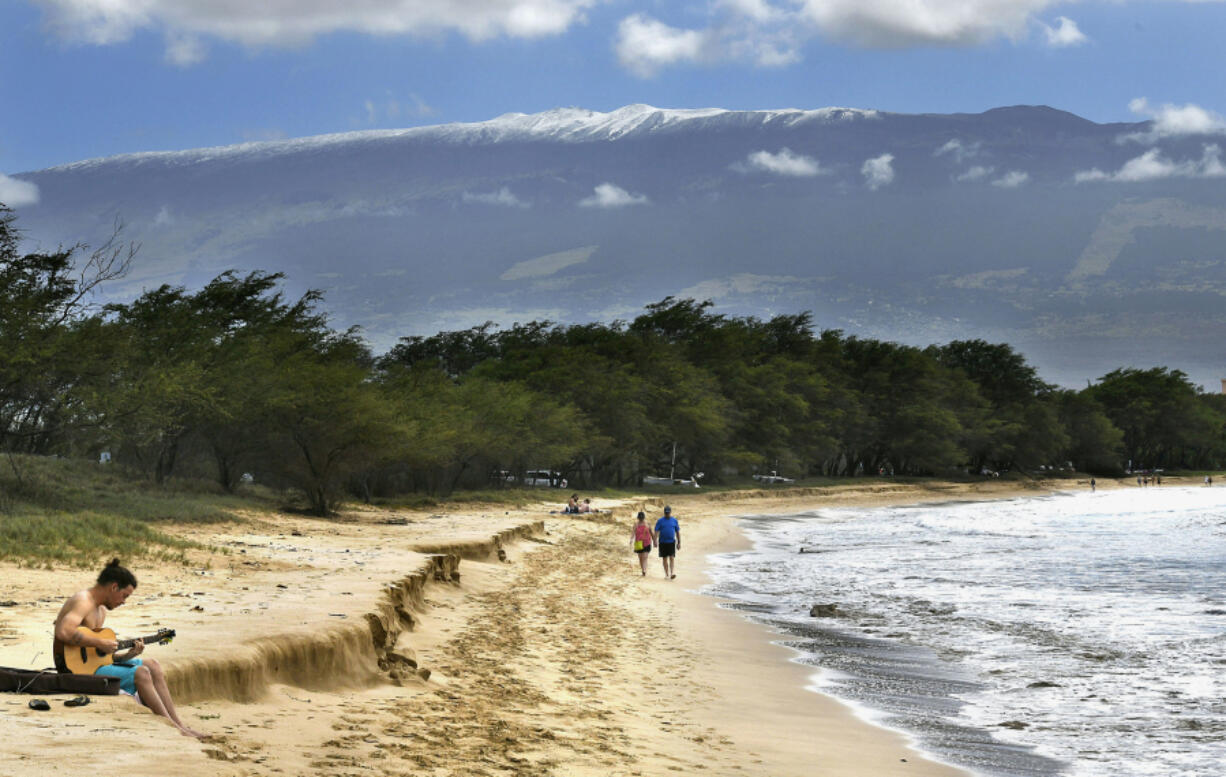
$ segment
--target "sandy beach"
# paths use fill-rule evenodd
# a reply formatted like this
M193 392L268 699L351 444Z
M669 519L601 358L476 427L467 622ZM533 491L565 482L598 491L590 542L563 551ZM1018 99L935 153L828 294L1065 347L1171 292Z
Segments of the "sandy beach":
M107 621L123 638L174 627L180 635L170 644L146 649L165 666L185 723L215 735L207 742L191 740L128 698L96 697L86 708L65 708L55 696L49 712L29 710L27 695L0 694L0 775L69 774L100 767L131 775L544 775L651 775L695 771L716 775L963 775L963 771L922 758L901 735L862 722L843 704L805 688L813 669L790 662L791 651L771 643L773 634L699 594L705 555L743 545L734 517L805 509L997 498L1089 486L1068 480L1054 484L869 484L667 497L683 526L676 580L664 580L654 557L644 579L630 550L630 523L639 508L658 516L662 498L596 503L603 512L585 517L550 514L557 502L517 511L493 506L435 513L354 509L331 521L273 514L179 532L211 548L192 552L189 565L131 561L141 586ZM0 621L0 665L40 669L50 665L50 625L64 597L90 584L97 569L34 569L0 565Z

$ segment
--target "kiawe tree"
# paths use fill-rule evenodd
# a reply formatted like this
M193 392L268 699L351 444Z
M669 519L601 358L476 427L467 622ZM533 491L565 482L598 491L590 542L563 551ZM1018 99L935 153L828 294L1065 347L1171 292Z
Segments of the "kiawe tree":
M47 453L66 423L92 423L88 416L75 413L87 368L95 367L89 335L96 313L91 303L93 295L102 284L125 275L138 247L120 242L121 224L105 244L87 254L88 247L80 245L44 252L22 254L19 250L20 238L13 212L0 202L0 449Z
M1039 465L1056 463L1069 442L1067 435L1061 426L1052 387L1038 377L1037 370L1008 344L992 344L979 339L951 342L944 346L932 346L926 350L943 366L958 371L974 383L980 396L989 403L989 409L969 447L970 462L975 470L987 465L993 469L1033 468Z
M1223 419L1215 403L1209 402L1182 371L1157 367L1144 370L1132 368L1113 370L1084 392L1100 404L1114 425L1122 431L1125 454L1135 468L1205 466L1214 459L1206 453L1220 447Z

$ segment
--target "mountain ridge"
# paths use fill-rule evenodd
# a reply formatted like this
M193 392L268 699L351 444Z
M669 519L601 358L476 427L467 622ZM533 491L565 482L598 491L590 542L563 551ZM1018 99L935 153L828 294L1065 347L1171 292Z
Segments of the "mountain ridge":
M1070 118L1093 127L1145 127L1153 122L1101 125L1072 113L1042 105L1003 106L978 113L935 114L931 113L910 114L834 106L811 109L780 109L736 110L719 108L671 109L633 103L608 112L573 107L555 108L533 114L510 112L484 121L447 123L395 129L363 130L176 150L140 151L86 159L17 174L88 169L111 163L166 161L187 164L246 156L302 153L350 143L356 144L403 139L489 143L536 140L561 140L575 143L614 140L649 132L693 130L692 123L718 118L729 129L744 129L756 119L762 125L781 120L791 128L806 123L882 119L964 119L1027 116Z
M1190 134L1135 143L1153 123L1099 124L1047 106L1007 106L975 114L903 114L840 108L740 111L629 106L605 113L566 107L536 114L507 114L487 121L101 158L22 175L40 188L41 202L17 210L24 232L45 244L102 243L119 217L143 248L130 276L110 291L118 299L160 284L198 286L225 270L284 272L289 293L320 288L337 323L360 326L377 349L404 337L477 325L546 319L569 323L626 318L667 295L711 299L723 313L760 316L811 311L817 326L920 345L974 337L1014 344L1054 381L1078 386L1124 364L1177 366L1209 385L1226 369L1226 352L1212 333L1226 329L1226 174L1209 151L1221 138Z

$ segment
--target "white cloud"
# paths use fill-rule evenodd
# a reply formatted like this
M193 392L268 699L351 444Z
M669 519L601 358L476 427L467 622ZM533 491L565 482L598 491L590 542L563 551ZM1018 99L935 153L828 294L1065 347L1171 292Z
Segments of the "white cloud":
M599 247L592 245L555 253L519 262L515 264L501 275L499 279L509 281L550 276L567 267L587 262Z
M1009 172L997 179L992 181L992 185L1003 188L1016 188L1025 184L1029 181L1030 177L1027 172L1014 170Z
M1080 30L1075 21L1061 15L1056 21L1057 25L1052 27L1041 22L1039 23L1044 33L1047 44L1054 48L1064 48L1076 46L1086 43L1089 39Z
M1145 97L1133 99L1129 104L1129 108L1134 114L1151 117L1152 121L1150 131L1126 134L1120 140L1150 143L1162 138L1196 134L1219 134L1226 133L1226 119L1218 114L1191 103L1183 105L1166 104L1156 107L1151 106Z
M734 167L739 170L755 170L784 176L803 177L811 177L828 172L821 168L817 159L803 155L797 154L785 147L775 154L762 150L751 152L745 162L738 162Z
M195 35L173 32L166 34L165 43L165 61L180 67L188 67L200 63L206 58L207 49L203 42Z
M0 202L11 208L16 208L39 203L40 198L40 191L36 184L18 179L11 178L0 172Z
M615 49L623 67L642 78L651 77L664 67L679 64L711 64L724 61L749 62L762 67L779 67L800 61L799 47L804 37L797 28L795 14L778 9L765 0L718 0L712 4L711 25L700 29L685 29L674 27L641 13L626 17L619 25Z
M165 226L173 224L175 220L167 205L162 205L154 219L154 224L158 226Z
M706 280L678 292L676 297L702 300L720 300L736 295L759 294L777 294L787 292L795 288L798 283L802 283L804 279L791 276L775 276L739 273L727 277Z
M645 195L633 194L611 183L606 182L594 187L594 194L580 201L579 205L583 207L618 208L627 206L647 204L649 200Z
M619 61L631 72L642 77L650 77L663 67L680 63L692 63L701 61L705 57L704 52L710 45L708 33L694 30L678 29L641 14L636 14L621 20L615 47Z
M892 163L895 158L893 154L886 153L877 157L866 160L861 167L861 173L866 178L866 183L871 190L875 190L892 182L895 176Z
M434 108L427 104L417 93L410 93L406 101L399 99L390 90L386 90L382 97L364 99L362 105L363 117L351 121L356 125L396 124L403 118L415 119L433 116L436 112Z
M995 168L987 166L975 165L956 177L956 180L960 182L975 182L980 181L988 177L994 172Z
M1017 39L1023 38L1032 15L1054 4L1056 0L907 0L802 0L800 13L826 37L871 48L898 48L914 46L963 46L976 45L1002 37Z
M495 192L485 193L471 193L466 191L462 195L462 200L467 203L475 203L508 207L526 208L530 207L530 203L523 201L513 194L508 187L504 186Z
M948 141L934 152L932 155L938 157L946 155L951 155L957 163L961 163L967 159L977 156L980 151L982 143L978 142L967 144L959 139L955 138Z
M725 9L733 14L755 22L764 23L786 20L788 16L786 12L773 6L766 0L717 0L714 5Z
M1073 47L1090 41L1073 19L1060 15L1049 25L1038 16L1051 8L1068 4L1066 0L710 0L706 4L706 17L688 29L673 27L639 12L624 19L616 47L623 66L637 74L649 77L668 65L740 61L765 66L789 64L800 60L802 47L811 39L820 38L833 43L880 49L923 47L972 47L1003 39L1020 42L1038 32L1042 43L1052 47ZM1197 2L1202 0L1175 0L1181 2Z
M1204 145L1202 157L1198 159L1175 161L1163 156L1159 149L1154 148L1128 161L1117 172L1109 173L1096 169L1075 173L1074 180L1078 183L1101 181L1120 182L1141 182L1175 177L1194 178L1213 178L1226 176L1226 167L1221 160L1221 148L1215 144Z
M585 12L601 0L479 0L475 2L455 2L451 0L348 0L341 9L333 0L267 0L263 2L218 2L214 0L40 0L47 9L49 25L65 38L101 45L127 41L139 30L158 29L167 34L167 59L183 65L204 53L196 39L210 37L251 46L298 45L330 33L353 32L381 36L409 34L419 36L456 32L476 42L498 37L533 38L562 33L573 25L585 21Z

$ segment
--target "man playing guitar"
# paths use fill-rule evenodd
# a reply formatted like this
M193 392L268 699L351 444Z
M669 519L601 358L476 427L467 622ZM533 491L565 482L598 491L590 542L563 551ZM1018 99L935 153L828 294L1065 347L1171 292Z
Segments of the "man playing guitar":
M96 636L79 627L95 630L102 629L108 612L124 604L137 585L136 577L115 558L100 573L94 586L78 592L68 599L59 612L55 621L53 652L57 669L62 672L69 671L64 656L65 649L93 648L103 653L115 653L119 645L116 639ZM113 656L114 662L95 669L95 674L119 677L121 690L133 695L156 714L166 717L185 735L201 738L208 736L185 725L178 716L160 664L154 659L143 660L137 657L144 651L144 642L136 639L131 649Z

